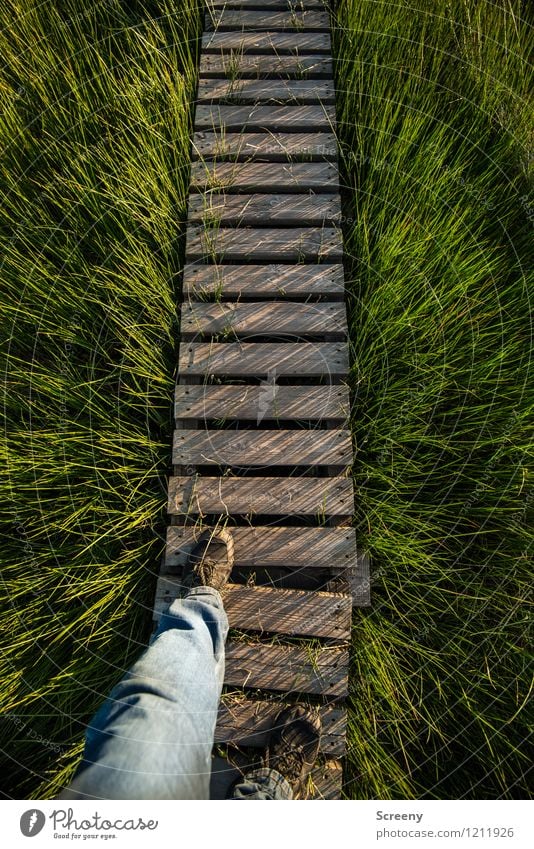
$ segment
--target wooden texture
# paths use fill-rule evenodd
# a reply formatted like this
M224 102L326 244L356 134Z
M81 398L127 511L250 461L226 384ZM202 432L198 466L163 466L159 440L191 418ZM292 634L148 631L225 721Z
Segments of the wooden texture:
M341 223L341 201L339 195L305 194L301 195L267 194L238 195L212 194L208 196L200 194L190 194L188 220L193 223L202 222L207 226L216 221L219 226L319 226Z
M290 636L325 638L337 641L346 641L350 639L352 606L351 595L265 587L250 587L231 583L224 589L224 605L231 628L265 634L280 634ZM184 593L179 577L160 576L156 590L155 617L159 617L169 604Z
M177 385L175 391L175 417L182 422L194 421L202 424L209 420L239 420L259 423L270 420L329 421L344 423L348 420L350 409L350 400L347 386L327 384L316 386L280 386L271 381L259 386L247 384L218 386L214 385L196 386Z
M273 30L274 31L288 31L295 34L302 31L310 31L329 32L329 18L327 13L313 10L290 12L221 9L206 13L205 31L243 31L250 30L256 32Z
M202 38L202 52L219 54L233 52L237 55L251 53L255 54L290 55L296 56L305 55L325 54L330 55L331 49L331 43L330 34L326 32L307 32L297 31L286 33L277 31L269 32L256 31L252 32L223 32L219 31L205 33Z
M299 573L305 570L335 574L358 568L360 556L356 549L354 529L333 527L275 527L269 526L247 527L232 527L234 546L235 568L245 570L280 568ZM167 530L165 562L166 574L172 574L183 566L198 536L198 531L191 526L184 527L170 526Z
M202 159L213 157L230 159L236 161L284 161L301 159L306 161L329 160L337 160L337 147L334 135L330 133L275 133L271 132L255 133L241 133L205 132L201 131L194 134L192 149L193 159Z
M315 800L331 800L340 799L343 789L343 772L341 762L333 760L327 763L321 764L317 764L312 771L311 777L312 781L312 788L309 798Z
M280 430L204 430L175 430L173 444L173 463L179 465L218 465L245 468L268 468L272 466L300 466L309 467L326 465L345 468L352 463L352 445L349 432L342 430Z
M264 748L267 744L269 734L274 725L277 714L288 705L278 701L254 700L233 697L229 695L223 697L219 710L215 735L215 743L232 744L236 746ZM320 751L328 757L341 757L345 754L346 709L328 706L319 708L322 728Z
M184 295L195 296L215 296L229 298L288 298L292 299L324 296L341 298L344 293L344 277L342 265L330 264L325 265L283 264L234 266L188 264L184 268L183 285Z
M166 550L156 590L155 620L183 593L183 568L203 528L222 525L231 529L234 546L233 574L223 592L232 638L226 644L224 688L214 742L234 746L235 766L249 764L251 755L235 748L264 747L281 706L291 702L319 701L323 727L320 755L304 798L339 798L342 792L341 758L345 751L347 714L340 702L347 698L352 606L369 604L369 560L357 550L354 530L349 526L355 502L349 471L353 461L350 421L348 330L344 292L343 253L329 6L318 0L207 0L201 51L194 129L181 326L172 459L176 477L170 478ZM214 758L210 798L226 798L237 771L220 757Z
M193 225L187 229L186 252L186 262L193 262L203 260L215 262L246 262L251 260L269 262L298 262L341 261L343 254L343 247L341 230L327 227L273 228L223 228L207 229Z
M330 80L294 80L272 79L262 80L230 79L204 79L200 78L197 93L197 101L221 102L241 104L270 103L293 103L310 104L319 102L324 103L335 103L335 95L333 84Z
M339 192L339 174L336 165L330 162L265 163L257 162L214 162L194 161L191 168L191 189L195 191L232 192L296 193L314 191L324 193Z
M252 376L273 378L278 377L322 377L328 379L347 376L349 368L348 355L348 347L346 343L241 343L186 343L180 343L179 354L179 372L182 376L205 377L236 377L243 378Z
M332 699L346 698L348 692L348 651L343 648L321 648L317 649L273 646L259 643L250 645L242 642L228 641L226 648L226 666L224 683L227 685L261 689L282 692L310 693L327 696Z
M218 54L202 53L199 72L201 78L214 77L233 77L257 79L275 75L287 78L303 78L312 77L316 79L331 77L333 72L332 60L329 56L315 55L306 55L296 56L292 55L246 54Z
M365 607L370 606L371 602L370 581L370 563L368 554L365 552L358 556L356 565L351 567L347 573L348 587L352 597L354 607Z
M280 131L291 132L330 132L336 127L335 108L330 105L269 105L261 104L248 106L239 105L199 104L196 109L194 130L208 130L215 131L219 128L225 132L261 131L272 132Z
M291 9L312 10L314 9L324 11L326 7L325 0L206 0L206 8L215 10L226 8L236 10L268 10L291 11Z
M304 477L211 477L198 476L171 477L169 481L168 500L168 515L178 517L216 515L254 515L323 517L338 516L351 517L353 510L353 489L351 480L343 477L322 478Z
M183 304L181 314L181 338L185 340L204 335L212 335L231 333L243 338L255 335L280 337L286 336L298 338L321 337L325 340L344 339L347 335L346 309L344 304L321 302L313 304L280 302L246 303L216 303L190 302Z

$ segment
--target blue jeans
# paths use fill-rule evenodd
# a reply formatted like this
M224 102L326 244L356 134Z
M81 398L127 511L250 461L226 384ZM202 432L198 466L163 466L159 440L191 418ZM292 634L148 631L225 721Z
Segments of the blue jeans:
M60 799L208 799L211 769L211 757L218 706L224 678L224 648L229 626L220 593L210 587L196 587L185 598L176 600L165 611L147 649L117 685L95 715L87 729L83 759L70 787L61 794ZM291 785L276 770L259 769L247 773L233 789L232 799L292 799Z

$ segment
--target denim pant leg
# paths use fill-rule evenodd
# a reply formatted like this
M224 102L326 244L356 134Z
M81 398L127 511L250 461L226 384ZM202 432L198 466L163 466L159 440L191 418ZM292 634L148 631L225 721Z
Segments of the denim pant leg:
M273 769L260 768L249 772L244 775L242 780L234 786L233 791L232 799L267 800L291 800L293 796L292 788L288 781L280 773Z
M199 587L191 590L185 598L174 601L162 616L157 630L144 653L114 689L94 717L87 730L84 757L71 785L59 798L64 799L98 798L103 799L208 799L211 768L211 757L218 706L224 677L224 647L228 629L228 622L220 594L212 588Z

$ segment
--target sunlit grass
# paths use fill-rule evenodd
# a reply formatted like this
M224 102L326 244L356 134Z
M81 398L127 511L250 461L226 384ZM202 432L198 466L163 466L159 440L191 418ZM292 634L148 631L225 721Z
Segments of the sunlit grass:
M353 420L357 450L355 473L358 532L373 557L373 608L357 617L354 639L348 794L365 798L518 796L527 793L527 698L531 684L525 655L531 619L528 559L532 538L528 528L531 402L528 396L533 230L525 200L532 182L532 100L528 95L531 76L526 60L533 47L532 28L519 18L520 3L440 2L409 4L344 0L338 7L336 40L339 132L342 143L346 225L355 397Z
M196 40L200 19L196 0L179 3L108 2L88 4L72 3L5 2L1 12L0 130L2 202L0 212L2 316L4 354L3 397L7 424L3 452L3 512L6 517L2 546L5 633L10 635L2 657L2 710L7 714L2 748L7 751L10 794L45 796L55 792L73 770L87 716L149 636L155 573L162 548L165 477L170 460L171 402L177 333L176 305L188 182L191 111L196 73Z
M531 542L527 529L531 408L526 395L529 345L528 256L532 239L532 134L526 60L532 45L531 29L521 19L526 4L434 0L417 6L366 0L340 0L336 16L335 48L353 360L358 535L373 557L373 608L355 616L346 795L383 798L525 796L528 676L526 654L531 628L527 563ZM8 795L51 797L67 782L79 757L85 722L148 638L158 561L162 550L177 335L177 283L182 260L196 43L200 19L196 1L12 2L0 9L1 299L6 432L2 445L4 525L1 550L4 595L2 677L4 775Z

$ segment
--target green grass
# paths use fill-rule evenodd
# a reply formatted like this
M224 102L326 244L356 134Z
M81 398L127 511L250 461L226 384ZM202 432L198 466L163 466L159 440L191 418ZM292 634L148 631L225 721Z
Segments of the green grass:
M416 0L410 4L344 0L338 4L335 40L352 342L358 534L373 557L373 608L355 615L347 775L349 797L405 798L526 796L530 635L527 510L531 503L527 385L530 335L527 273L533 221L531 185L532 141L526 60L533 42L519 2ZM165 478L170 458L172 384L176 358L178 279L183 257L191 109L199 18L197 1L46 2L11 0L0 9L1 274L4 413L2 499L7 517L0 550L4 594L1 710L5 713L1 745L6 796L52 797L71 776L80 753L85 722L148 637L156 573L163 543Z
M2 655L3 748L9 795L48 797L71 775L89 713L148 638L156 572L164 534L165 475L170 461L172 388L177 336L177 282L182 260L192 102L194 93L199 16L197 0L145 2L25 2L5 2L0 13L0 109L1 187L3 198L0 213L4 409L7 423L3 450L2 501L6 518L1 552L4 599L3 623L9 638Z
M350 794L362 798L490 798L527 795L529 717L525 706L531 685L526 652L531 625L531 582L527 558L533 540L527 526L527 509L531 503L531 401L528 397L531 327L529 323L533 225L527 209L533 152L532 101L527 100L530 72L525 61L533 46L532 29L519 18L520 3L443 2L399 4L346 0L338 6L336 43L343 168L353 356L356 516L362 546L367 544L373 561L373 608L357 618L354 637L349 763Z

